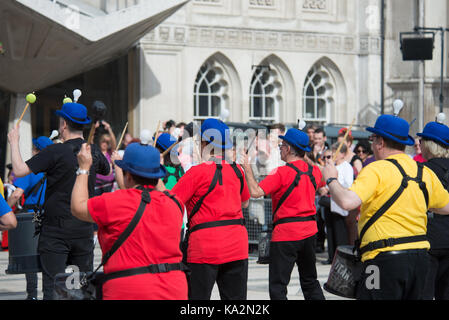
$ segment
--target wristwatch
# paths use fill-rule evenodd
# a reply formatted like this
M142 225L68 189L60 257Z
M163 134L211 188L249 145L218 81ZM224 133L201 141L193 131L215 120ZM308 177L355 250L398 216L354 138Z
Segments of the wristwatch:
M79 168L78 168L76 172L76 174L77 176L83 174L89 175L89 170L83 170Z
M339 180L337 178L333 177L330 178L326 180L326 185L330 186L329 185L330 183L335 180Z

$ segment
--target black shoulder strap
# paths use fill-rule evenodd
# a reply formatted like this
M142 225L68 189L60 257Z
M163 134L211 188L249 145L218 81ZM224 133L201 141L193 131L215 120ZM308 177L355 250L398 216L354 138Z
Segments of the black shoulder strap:
M428 190L427 190L425 182L422 179L423 175L423 171L424 167L423 163L417 163L418 167L418 173L416 178L410 180L413 180L418 183L418 184L420 188L423 193L426 202L426 206L428 209L429 203L429 197Z
M173 201L174 201L176 205L177 205L183 215L184 212L184 209L180 202L176 199L174 195L173 195L167 191L162 192L167 196Z
M110 257L114 254L130 235L134 230L143 215L146 207L151 201L150 191L145 188L137 188L142 190L141 201L136 213L131 221L126 228L114 243L111 248L107 253L103 255L102 260L100 264L97 268L94 273L96 273L98 269L102 266L106 264Z
M216 164L216 169L210 185L208 190L207 191L196 203L190 214L189 218L189 222L190 222L192 218L199 210L204 200L208 194L210 194L217 184L218 183L222 184L222 165L220 164Z
M43 177L34 185L28 193L24 195L25 199L29 197L32 193L33 195L37 194L37 193L41 187L42 186L44 185L47 178L47 176L45 172L43 176Z
M243 175L238 166L234 161L231 165L232 168L236 174L240 181L240 195L243 191L244 185L244 180Z
M402 174L403 178L399 187L396 191L382 206L365 224L360 232L360 236L358 242L360 244L366 231L389 209L400 196L408 185L408 180L413 180L417 182L423 192L426 202L427 207L428 205L428 193L425 184L422 180L423 169L423 165L420 163L418 163L418 173L416 178L410 178L405 172L401 165L394 159L385 159L396 166Z
M313 168L312 166L308 164L308 170L307 172L303 172L298 169L293 165L291 163L287 163L286 165L296 171L296 175L294 180L280 199L275 210L273 212L273 218L275 214L279 209L283 203L291 193L297 185L298 185L302 175L306 175L309 176L310 180L313 185L315 190L316 190L316 182L314 177L312 173L313 172Z

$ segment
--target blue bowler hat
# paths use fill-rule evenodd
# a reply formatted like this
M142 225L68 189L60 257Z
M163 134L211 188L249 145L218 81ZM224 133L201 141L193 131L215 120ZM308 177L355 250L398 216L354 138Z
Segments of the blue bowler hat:
M309 152L312 150L309 146L309 139L308 135L304 132L295 128L290 128L284 136L280 135L279 134L279 138L284 140L288 142L289 144L294 146L304 151Z
M383 137L405 145L414 145L414 138L409 135L409 125L407 121L403 119L396 116L390 115L380 115L376 121L374 128L369 126L366 130L373 133Z
M44 149L48 146L53 144L52 140L45 136L40 136L40 137L32 139L33 145L40 151Z
M431 140L444 145L445 146L449 146L449 127L441 123L435 122L429 122L424 128L423 132L421 133L417 133L417 135L423 138Z
M231 149L233 146L230 136L230 130L228 126L222 121L214 118L209 118L204 121L201 127L201 134L202 140L206 141L216 147L227 149Z
M133 174L141 177L153 179L157 179L165 177L167 173L166 169L160 163L160 153L157 149L152 146L148 145L144 145L139 143L133 143L126 147L123 160L116 160L115 162L120 168Z
M173 144L177 142L176 138L168 133L163 133L161 134L160 134L157 140L156 145L162 149L164 151L171 147ZM173 148L176 149L176 147Z
M62 108L63 109L55 111L56 115L60 116L67 120L69 120L75 123L80 124L88 124L92 121L91 120L87 115L87 109L84 105L77 103L65 103L62 107Z

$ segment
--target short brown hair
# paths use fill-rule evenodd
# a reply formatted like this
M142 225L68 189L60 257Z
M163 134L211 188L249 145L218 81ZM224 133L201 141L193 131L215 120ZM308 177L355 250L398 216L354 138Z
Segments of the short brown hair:
M394 149L400 151L405 151L406 147L406 145L392 140L384 137L382 137L384 141L386 146L391 149Z
M288 144L291 148L292 153L293 152L295 156L302 158L304 157L306 152L298 147L297 147L294 145L287 142L284 143Z
M139 185L144 186L148 185L155 186L158 184L159 179L155 179L142 177L131 173L132 172L128 172L131 176L135 183L136 183ZM125 172L127 171L123 170L123 174L127 173Z

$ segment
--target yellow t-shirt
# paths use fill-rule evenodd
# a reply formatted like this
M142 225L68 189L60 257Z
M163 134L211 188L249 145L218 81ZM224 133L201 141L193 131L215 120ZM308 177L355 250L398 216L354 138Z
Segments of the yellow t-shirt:
M3 183L0 177L0 193L4 198L4 188Z
M361 248L370 242L384 239L420 235L425 235L427 231L427 210L424 195L416 182L409 181L408 186L396 201L367 231L362 239ZM387 161L376 161L364 167L350 189L357 194L362 201L360 218L358 224L359 234L365 224L373 215L398 189L403 177L395 165ZM449 204L449 193L445 190L440 181L433 171L424 166L423 173L423 180L426 184L429 196L429 208L441 208ZM429 249L431 244L427 241L421 241L396 245L392 247L388 247L367 252L363 254L362 261L372 259L379 253L385 251L412 249ZM398 154L388 157L397 160L408 175L413 178L417 176L417 163L406 154Z

